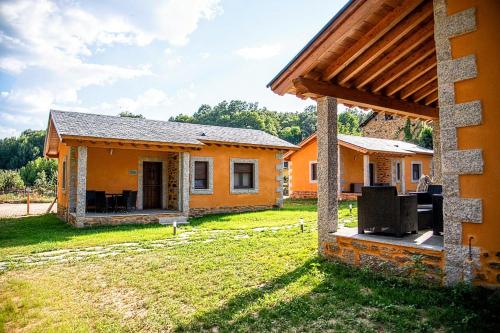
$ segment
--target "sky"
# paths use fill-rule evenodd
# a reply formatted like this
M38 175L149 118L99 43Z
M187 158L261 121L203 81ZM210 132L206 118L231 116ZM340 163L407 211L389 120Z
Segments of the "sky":
M0 138L18 135L27 128L46 129L49 110L54 109L115 115L124 110L143 114L146 118L164 120L181 113L192 114L203 104L214 105L224 100L238 99L253 102L276 111L298 111L314 102L291 96L278 96L265 86L344 4L346 0L228 0L102 1L0 0Z

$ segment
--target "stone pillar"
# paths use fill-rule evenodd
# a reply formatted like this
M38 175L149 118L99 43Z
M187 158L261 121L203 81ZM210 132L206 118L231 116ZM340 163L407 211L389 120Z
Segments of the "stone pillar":
M87 167L87 146L79 146L78 149L77 175L76 208L76 218L78 227L83 226L83 222L80 220L85 216L86 208L86 189Z
M433 152L434 150L433 159L433 163L432 175L433 183L442 184L441 160L441 143L440 126L439 121L434 121L431 124L433 131L432 137L433 141Z
M471 54L456 58L452 57L451 38L476 31L476 10L472 7L452 15L448 15L446 0L434 0L434 35L436 46L438 85L441 156L441 174L443 189L444 263L444 284L450 285L462 282L472 282L474 270L480 266L480 249L463 243L462 223L483 223L483 207L481 198L465 198L460 195L460 175L479 175L483 173L484 164L483 153L481 149L460 149L458 145L458 135L457 130L464 127L481 125L482 121L482 106L480 99L458 104L455 97L455 83L475 78L478 74L475 55Z
M78 159L77 155L78 147L70 147L69 156L69 168L68 166L69 174L69 195L68 206L69 204L68 211L70 213L76 213L77 191L77 159Z
M363 155L363 168L364 182L364 186L370 186L370 178L369 167L370 159L369 155L365 154L367 155Z
M336 98L330 97L322 97L317 100L317 133L318 155L318 230L319 250L322 254L324 242L332 240L331 234L337 230L338 218L337 212L338 208L338 154L337 131L337 102Z
M190 169L190 152L182 152L181 155L181 170L180 175L181 179L180 183L181 185L180 187L181 207L180 207L183 213L188 214L190 207L189 203L190 197L190 175L189 177Z
M401 158L400 161L400 172L401 180L400 178L401 184L401 193L406 193L406 187L405 170L405 162L404 158Z

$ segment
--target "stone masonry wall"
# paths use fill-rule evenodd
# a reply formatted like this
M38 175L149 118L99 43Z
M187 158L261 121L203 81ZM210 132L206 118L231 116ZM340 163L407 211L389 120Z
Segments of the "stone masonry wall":
M179 210L179 153L169 152L167 158L167 178L168 200L168 204L167 206L169 210Z
M324 254L330 259L336 260L351 265L356 266L367 267L376 272L395 274L403 277L416 278L420 278L440 284L442 283L443 273L443 252L438 250L434 250L368 241L341 236L337 236L335 242L330 242L326 244Z
M481 149L474 149L462 150L458 149L457 128L480 125L482 121L482 106L480 100L457 104L455 97L455 83L464 80L475 78L477 74L476 58L474 54L455 59L452 58L450 39L476 30L476 15L475 8L471 8L448 17L446 0L434 0L435 41L436 45L441 142L442 172L444 199L443 204L444 220L445 284L450 285L463 281L471 282L480 266L480 248L464 246L462 238L462 223L482 223L482 202L480 198L462 198L460 194L460 175L483 174L484 163Z
M370 156L370 162L374 163L375 164L376 174L375 182L378 183L386 183L390 184L392 182L391 175L391 159L380 154L374 154Z
M212 214L235 213L258 211L276 208L278 206L268 205L256 205L254 206L242 206L228 207L206 208L190 208L189 216L200 216Z
M402 130L406 124L407 119L408 118L396 115L391 115L393 119L389 120L385 120L385 113L379 111L378 114L365 125L361 128L363 136L370 137L386 139L395 140L403 140L404 135ZM411 119L412 127L413 128L417 127L418 122L417 120Z

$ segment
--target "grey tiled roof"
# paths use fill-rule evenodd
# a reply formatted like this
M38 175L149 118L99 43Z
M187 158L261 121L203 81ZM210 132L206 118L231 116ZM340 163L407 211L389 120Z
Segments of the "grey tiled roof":
M101 138L159 142L164 143L203 145L203 141L209 141L256 145L289 148L297 148L296 146L286 141L259 130L235 128L195 124L163 121L93 114L74 112L51 110L51 116L58 134L62 135Z
M375 138L367 137L338 134L338 139L345 142L367 150L376 151L404 154L422 153L423 154L433 154L433 150L427 149L423 147L416 145L415 144L397 140L392 140Z

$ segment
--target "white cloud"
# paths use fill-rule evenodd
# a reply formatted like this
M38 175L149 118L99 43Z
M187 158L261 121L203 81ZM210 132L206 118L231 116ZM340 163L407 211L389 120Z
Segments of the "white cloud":
M234 51L234 53L246 59L251 60L260 60L270 58L276 56L280 53L281 49L281 45L277 44L268 44L255 47L245 47Z
M20 73L26 68L26 64L23 62L15 58L10 57L6 57L4 58L0 58L0 69L16 74Z
M119 64L98 62L96 55L105 55L107 51L117 45L132 47L143 47L149 45L155 40L169 43L173 46L185 45L189 41L189 37L198 27L200 20L211 20L221 13L220 0L170 0L159 4L151 1L148 5L141 2L133 2L119 6L102 3L97 6L89 2L46 0L12 0L0 2L0 19L2 26L0 33L0 45L2 52L0 59L0 70L16 77L16 81L0 95L1 113L31 117L33 126L46 122L45 115L50 108L56 106L66 109L77 109L83 105L89 105L88 101L82 101L80 96L81 90L88 87L110 85L116 82L154 75L151 65L127 65L128 54L121 58ZM145 110L148 106L156 109L169 103L169 98L153 88L136 98L126 98L106 103L111 107L126 108L130 110ZM170 55L165 61L169 68L178 65L182 60L181 56L174 56L170 48L164 51ZM16 126L15 119L4 117L2 127ZM3 128L0 137L9 132Z

